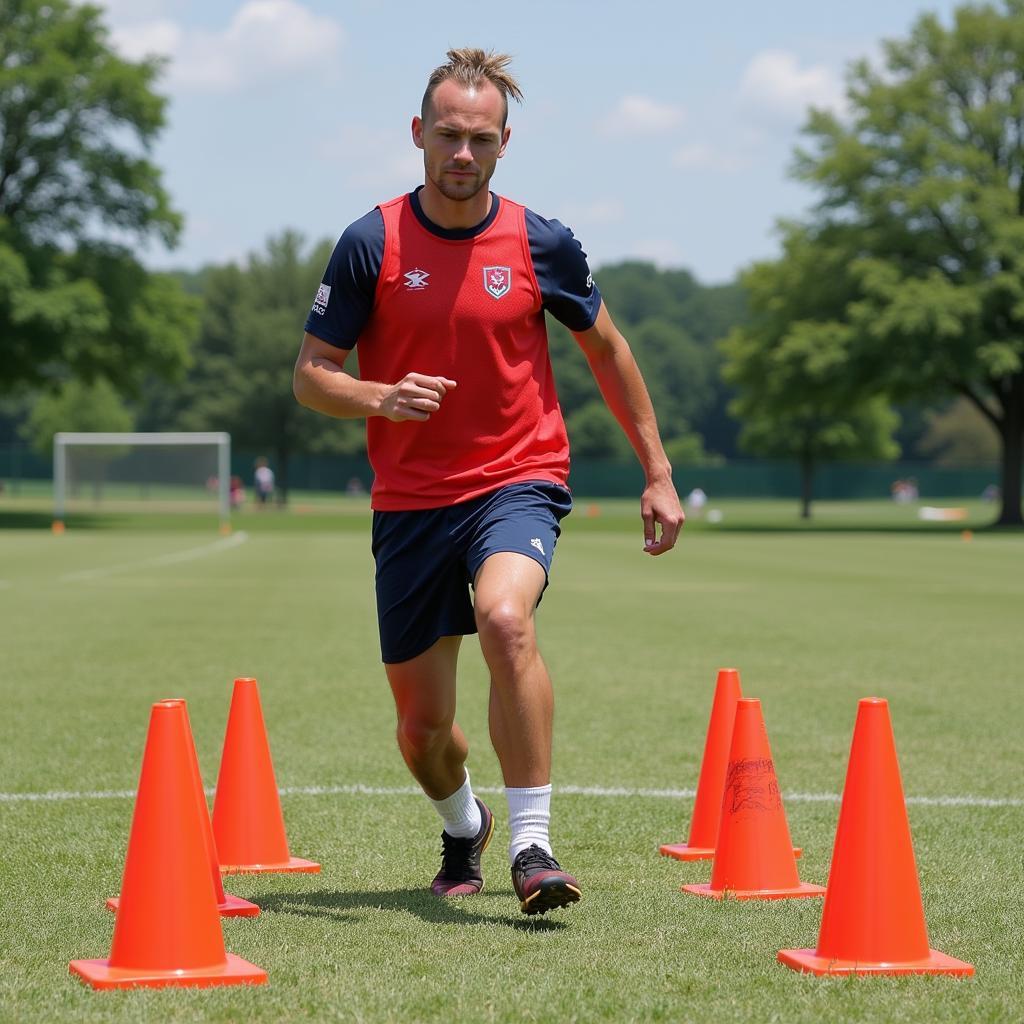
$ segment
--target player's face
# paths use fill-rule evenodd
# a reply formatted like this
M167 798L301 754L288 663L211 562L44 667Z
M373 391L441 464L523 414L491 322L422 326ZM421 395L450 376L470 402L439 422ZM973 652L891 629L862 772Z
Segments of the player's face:
M424 165L427 178L448 199L458 201L470 200L487 186L494 172L497 160L503 155L510 135L510 129L502 126L505 110L503 98L497 88L488 82L477 88L468 89L450 79L435 88L425 119L414 118L412 127L414 143L424 151Z

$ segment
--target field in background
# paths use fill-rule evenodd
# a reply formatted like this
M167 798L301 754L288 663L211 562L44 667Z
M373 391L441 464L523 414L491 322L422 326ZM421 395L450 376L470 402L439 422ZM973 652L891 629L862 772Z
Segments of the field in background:
M819 504L809 532L792 503L721 503L722 523L694 520L672 556L645 558L633 502L579 502L559 545L552 582L539 613L541 644L557 685L555 850L586 888L582 904L534 923L518 914L504 856L506 812L486 731L486 672L472 639L464 647L459 720L470 736L473 782L490 795L500 826L484 864L488 888L474 900L442 904L423 890L436 869L439 827L428 805L413 793L393 741L393 711L378 660L365 498L318 503L299 495L291 513L242 511L233 538L218 539L214 517L128 514L72 524L63 538L42 529L0 529L0 699L7 728L0 748L1 891L5 925L0 944L0 1019L21 1021L542 1020L785 1020L998 1021L1019 1019L1024 993L1021 927L1022 742L1019 709L1023 535L982 531L992 506L970 505L966 523L919 527L913 509L885 503ZM805 848L800 877L825 882L849 743L858 697L889 697L906 792L912 797L956 797L960 803L911 803L910 814L932 946L976 964L976 978L825 980L797 976L774 962L778 948L815 944L820 903L716 904L682 895L679 884L708 879L709 865L684 865L656 856L657 845L684 837L693 801L679 797L598 795L598 790L687 789L695 785L715 672L722 665L739 666L746 695L761 697L794 840ZM280 786L327 789L283 797L293 853L322 861L322 875L233 878L227 888L261 904L261 918L224 922L227 948L269 970L269 988L97 994L67 976L69 959L108 955L113 922L102 901L119 889L132 800L88 795L135 788L151 702L173 695L187 698L205 782L214 785L233 676L259 677ZM0 499L0 523L47 526L46 506ZM402 791L391 795L344 791L358 785ZM23 798L62 791L62 799Z
M810 520L802 520L797 499L712 499L702 513L689 513L687 531L856 530L907 530L941 532L986 529L998 515L998 505L975 498L947 497L900 505L890 500L825 500L814 502ZM143 499L136 489L114 489L97 502L84 495L69 503L68 527L158 530L216 530L217 512L215 499L197 502L193 494L169 488ZM350 496L324 491L294 491L286 508L260 507L251 499L232 514L233 526L242 530L301 530L369 529L369 498L364 495ZM0 493L0 527L49 528L53 514L51 487L45 481L22 482L17 492ZM603 532L633 529L640 511L635 499L577 497L575 510L566 529ZM964 512L964 518L948 522L921 520L919 510L924 506Z

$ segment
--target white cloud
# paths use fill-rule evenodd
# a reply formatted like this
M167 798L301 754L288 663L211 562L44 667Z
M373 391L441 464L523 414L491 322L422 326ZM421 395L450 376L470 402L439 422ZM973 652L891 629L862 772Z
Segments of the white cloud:
M790 122L802 120L809 106L832 109L841 112L846 104L842 84L835 70L820 64L801 68L796 55L785 51L768 50L757 54L748 65L741 80L739 91L741 105L751 112Z
M122 56L135 61L151 55L170 57L180 48L184 32L177 23L168 19L158 19L153 21L116 28L112 33L113 43Z
M600 120L600 128L606 135L617 137L650 135L669 130L683 122L685 114L681 107L661 103L648 97L637 95L629 95L621 98L609 112Z
M248 0L239 7L226 27L216 31L202 29L186 30L168 18L130 24L114 30L114 43L124 55L132 59L154 54L170 58L169 83L193 91L233 91L260 80L328 62L337 52L343 42L344 34L340 24L331 18L315 14L296 0Z
M683 146L674 151L671 157L671 163L673 167L681 169L709 170L730 173L742 169L745 164L744 159L737 155L720 149L705 142L695 142Z
M649 261L663 269L682 266L684 254L678 243L674 239L654 238L637 241L627 246L626 258L639 259Z
M622 221L625 216L625 206L619 199L603 197L584 203L568 203L564 208L564 221L570 225L601 226Z
M423 153L414 146L409 134L394 130L369 129L364 127L339 127L328 130L314 148L316 157L343 169L347 185L359 187L372 187L377 191L398 193L412 188L423 180Z

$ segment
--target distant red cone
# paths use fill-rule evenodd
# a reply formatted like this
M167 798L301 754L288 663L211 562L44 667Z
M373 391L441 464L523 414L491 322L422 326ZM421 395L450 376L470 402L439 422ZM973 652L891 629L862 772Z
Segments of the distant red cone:
M714 856L721 810L722 797L736 706L741 694L739 670L723 667L718 672L688 839L685 844L664 844L659 851L663 855L686 861L710 859Z
M202 818L196 803L193 770L194 750L183 701L165 701L153 705L127 851L120 897L109 960L72 960L69 970L96 989L179 986L203 987L244 983L259 984L267 982L266 971L225 951Z
M235 680L213 810L213 834L221 871L227 873L320 872L320 864L290 855L256 680L252 678L239 678Z
M255 917L261 912L258 905L242 898L226 893L223 886L217 853L215 847L209 811L192 735L189 727L189 747L191 752L196 805L201 809L199 813L204 825L204 844L207 850L219 913L224 917ZM116 912L120 902L120 897L111 897L106 902L107 908ZM188 724L187 711L184 700L170 700L161 702L165 704L180 703L185 710L186 724Z
M778 959L790 968L816 974L949 974L969 977L975 972L973 966L930 948L887 700L867 697L859 702L817 948L779 951Z
M721 813L722 801L737 701L742 698L739 670L732 668L721 668L718 672L688 839L685 844L663 844L658 851L663 855L684 861L710 860L714 858ZM800 857L802 852L800 848L794 848L794 856Z
M722 802L722 809L710 885L683 885L683 890L692 894L719 899L727 896L737 899L777 899L821 896L825 891L823 887L800 882L759 700L742 698L737 702L734 726Z

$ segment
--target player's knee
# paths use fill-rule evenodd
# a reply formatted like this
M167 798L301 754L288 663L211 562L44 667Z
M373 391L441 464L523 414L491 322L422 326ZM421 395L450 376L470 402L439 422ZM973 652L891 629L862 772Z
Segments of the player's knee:
M407 757L422 758L431 756L447 744L451 735L451 721L442 717L410 715L400 717L396 732L399 747Z
M488 660L495 658L518 659L532 651L534 644L534 633L532 616L515 601L500 600L476 609L476 621L483 649Z

